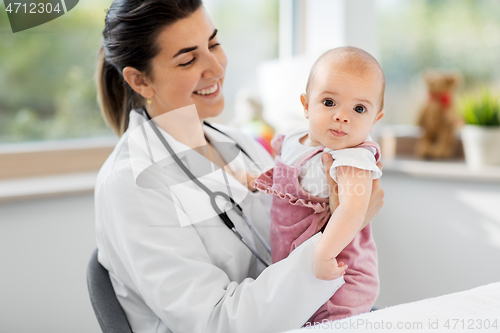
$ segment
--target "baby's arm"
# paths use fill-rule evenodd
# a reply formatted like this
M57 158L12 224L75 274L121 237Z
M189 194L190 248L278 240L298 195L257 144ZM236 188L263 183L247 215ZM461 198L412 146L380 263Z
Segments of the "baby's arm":
M320 279L327 280L332 280L342 275L347 267L341 263L337 264L336 257L353 239L355 235L359 232L363 224L369 203L372 187L372 182L371 171L364 170L349 166L339 166L337 169L337 175L339 199L339 206L334 212L328 223L322 236L315 249L313 262L315 275Z

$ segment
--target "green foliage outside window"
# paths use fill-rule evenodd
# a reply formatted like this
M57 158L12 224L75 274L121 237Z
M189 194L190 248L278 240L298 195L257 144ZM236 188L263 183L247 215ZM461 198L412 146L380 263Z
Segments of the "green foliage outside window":
M500 1L494 0L379 0L380 6L379 22L380 44L382 62L387 80L392 84L406 84L416 75L427 68L458 69L464 75L465 89L481 86L486 83L498 81L500 76L500 66L498 65L500 57Z
M11 142L113 135L102 119L97 103L94 78L97 51L100 44L101 32L105 15L105 4L94 1L81 1L76 8L63 16L45 24L25 31L13 34L3 7L0 11L0 143Z

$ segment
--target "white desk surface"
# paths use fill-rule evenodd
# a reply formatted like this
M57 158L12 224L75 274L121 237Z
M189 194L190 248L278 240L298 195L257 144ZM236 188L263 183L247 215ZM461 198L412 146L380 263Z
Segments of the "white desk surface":
M390 307L332 322L321 323L317 325L289 331L286 333L325 332L352 332L356 331L371 332L404 332L408 331L423 332L500 332L500 282L497 282L465 291Z

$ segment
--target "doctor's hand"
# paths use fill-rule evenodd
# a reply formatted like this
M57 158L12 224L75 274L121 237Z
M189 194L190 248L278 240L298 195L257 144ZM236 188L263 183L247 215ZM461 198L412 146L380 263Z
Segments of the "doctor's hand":
M249 190L253 192L257 191L257 190L254 186L254 184L255 180L261 175L251 174L243 170L241 170L234 173L234 177L241 183L246 186Z
M373 218L378 215L384 203L383 199L384 197L384 192L382 188L380 178L373 180L372 186L372 190L368 208L365 217L364 221L360 229L361 230L368 225ZM327 178L329 189L329 200L330 210L332 214L339 205L338 192L338 185L332 178L329 171L333 162L333 159L331 155L327 153L323 153L322 157L324 172ZM381 171L383 168L383 164L379 161L377 165Z

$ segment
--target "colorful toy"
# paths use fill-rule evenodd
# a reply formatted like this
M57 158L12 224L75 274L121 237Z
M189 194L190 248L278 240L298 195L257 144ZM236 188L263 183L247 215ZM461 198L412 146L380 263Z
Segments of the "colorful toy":
M261 102L257 97L253 96L246 91L242 91L237 94L235 107L237 116L234 121L231 122L231 125L237 126L241 131L252 137L257 141L274 157L275 153L270 143L274 136L275 132L274 128L265 121L262 116L263 107Z

